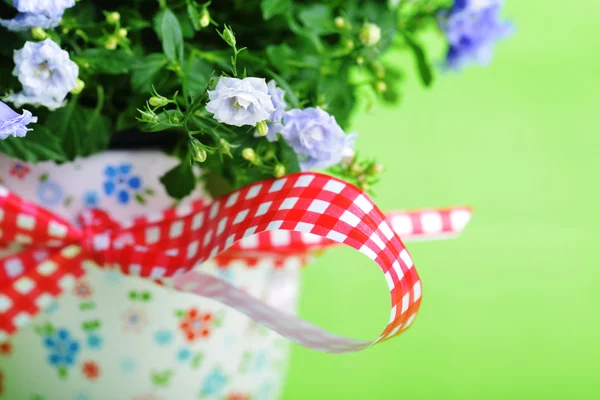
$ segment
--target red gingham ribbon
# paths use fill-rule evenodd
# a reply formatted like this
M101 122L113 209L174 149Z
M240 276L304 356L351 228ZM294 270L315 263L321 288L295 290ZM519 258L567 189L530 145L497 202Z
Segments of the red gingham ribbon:
M117 268L124 273L162 281L176 289L208 297L233 307L268 327L304 346L323 351L339 353L357 351L401 333L412 324L421 300L421 284L410 256L394 229L411 233L415 237L442 236L461 231L471 216L468 208L423 211L416 213L393 213L388 219L361 190L338 179L315 173L297 173L280 179L264 181L246 187L208 204L201 202L168 210L159 214L141 217L121 225L111 220L107 214L98 210L85 211L80 218L81 227L74 226L52 213L0 188L0 246L14 250L13 254L0 258L0 341L13 334L63 291L73 286L75 279L84 274L87 268L102 266ZM282 313L219 279L192 269L197 264L216 257L221 260L244 258L244 253L260 255L266 252L283 255L305 255L312 251L335 243L343 243L366 255L378 264L388 284L392 305L389 324L375 341L354 340L331 334L294 316ZM269 232L289 231L289 235L271 236Z

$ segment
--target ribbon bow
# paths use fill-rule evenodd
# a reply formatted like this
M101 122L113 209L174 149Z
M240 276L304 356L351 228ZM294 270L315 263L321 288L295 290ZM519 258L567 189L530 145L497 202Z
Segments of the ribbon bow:
M301 345L322 351L337 353L358 351L403 332L412 324L421 301L421 284L411 258L395 230L417 237L425 237L459 233L472 215L467 208L392 214L388 219L361 190L336 178L316 173L297 173L280 179L258 182L209 203L197 202L118 224L101 210L89 210L80 215L80 226L75 226L49 211L35 205L0 187L0 246L9 249L9 254L0 259L0 342L27 324L33 316L52 303L61 292L70 289L87 268L114 267L126 274L153 279L181 291L196 293L228 305ZM191 268L215 256L222 264L236 258L259 258L266 253L287 257L292 254L302 255L333 244L345 244L368 256L378 264L388 284L392 306L389 323L377 339L369 341L351 339L332 334L294 316L282 313L220 279Z

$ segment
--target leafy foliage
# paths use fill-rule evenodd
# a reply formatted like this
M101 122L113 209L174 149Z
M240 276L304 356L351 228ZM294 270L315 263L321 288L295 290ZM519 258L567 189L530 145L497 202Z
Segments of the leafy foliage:
M83 92L70 98L66 106L53 112L38 110L39 121L25 139L11 138L0 142L0 152L31 162L50 160L61 162L105 150L127 131L128 138L135 137L141 147L166 132L173 140L165 141L164 150L179 156L182 162L161 178L171 196L182 199L197 185L193 170L194 154L207 154L201 165L210 181L222 181L231 190L258 180L272 177L283 168L288 173L299 171L297 156L284 140L269 142L254 135L254 128L220 125L205 110L207 91L221 75L252 76L275 80L286 92L286 101L290 107L321 107L333 115L344 129L349 129L359 98L366 96L382 103L397 103L400 98L400 82L405 74L401 65L390 66L383 60L387 51L406 51L413 54L417 71L424 85L429 86L434 82L431 64L418 38L419 34L433 25L439 10L451 5L451 0L400 1L397 6L382 0L254 0L232 1L164 0L154 1L88 0L68 9L60 26L47 34L65 49L80 68L79 78L86 83ZM8 45L0 49L0 92L19 91L19 82L10 75L13 51L32 39L32 32L8 33L3 30ZM373 171L373 163L356 161L329 171L358 184L357 169ZM380 28L380 39L373 45L361 42L361 30L367 21ZM250 163L240 155L247 148L253 149L258 158ZM14 12L8 2L0 2L0 16ZM110 23L105 16L108 12L119 12L121 19ZM166 100L165 104L152 106L149 101L151 97ZM229 26L236 43L227 42ZM201 143L192 149L188 143Z

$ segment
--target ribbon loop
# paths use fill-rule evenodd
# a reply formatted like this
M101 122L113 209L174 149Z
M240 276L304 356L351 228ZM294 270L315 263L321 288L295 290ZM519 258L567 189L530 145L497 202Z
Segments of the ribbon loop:
M46 210L5 191L0 191L0 230L5 244L25 242L25 250L0 260L0 340L19 329L54 297L74 283L74 279L83 275L86 267L108 265L119 268L125 274L141 276L164 282L177 289L212 298L233 307L300 344L323 351L334 352L356 351L401 333L412 324L421 301L421 284L410 255L384 215L361 190L338 179L315 173L297 173L280 179L259 182L236 191L209 204L199 202L121 224L114 221L104 212L95 210L84 213L80 218L81 228L73 226ZM305 254L314 249L327 247L334 243L345 244L366 255L380 267L389 288L392 308L389 323L378 338L372 341L360 341L331 334L293 316L283 314L221 280L191 269L202 262L223 256L226 260L229 248L234 257L243 257L247 249L259 254L272 252L283 254ZM24 265L19 274L11 273L15 265ZM263 245L271 241L272 247Z

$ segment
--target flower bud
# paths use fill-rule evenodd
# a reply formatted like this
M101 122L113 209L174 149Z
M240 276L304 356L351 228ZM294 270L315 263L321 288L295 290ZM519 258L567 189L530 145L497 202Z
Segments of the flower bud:
M355 44L353 40L349 39L344 43L345 48L350 51L354 49L355 48Z
M153 111L148 109L142 110L138 109L138 113L139 112L141 116L141 120L147 123L153 124L157 124L161 121L160 120L157 115Z
M334 19L335 26L339 29L343 29L347 27L347 23L346 19L340 16L339 16Z
M230 152L231 146L229 142L222 138L220 138L220 149L221 153L227 155L231 155Z
M267 121L259 121L256 127L257 129L257 133L261 136L266 136L268 132L268 128Z
M372 63L373 72L374 71L377 78L382 79L385 77L385 69L381 63L377 61L376 61Z
M85 87L85 82L82 80L78 78L76 80L76 87L72 90L71 91L72 94L77 95L81 93Z
M191 155L193 160L200 163L206 161L207 157L207 153L200 141L195 138L191 137L188 142L188 145L191 151Z
M49 37L48 36L47 32L42 28L40 27L36 27L31 30L31 33L34 39L39 40L44 40Z
M124 39L125 38L128 36L128 32L127 29L123 28L120 28L117 33L119 37Z
M368 174L372 175L376 175L381 173L382 171L383 173L384 168L382 164L376 163L377 164L372 164L367 171Z
M252 148L245 148L242 152L242 157L248 161L249 161L252 163L253 163L257 160L257 156L255 152Z
M158 95L159 96L152 96L149 100L149 104L153 107L163 107L168 104L169 104L170 101L166 98L162 96Z
M210 15L207 9L208 8L204 8L201 13L201 15L199 21L200 26L203 28L207 27L210 23Z
M381 39L381 28L375 24L371 23L365 23L361 29L359 33L359 41L366 46L373 46L377 44Z
M114 36L109 36L106 40L104 44L105 49L110 50L114 50L116 49L118 45L118 41L116 37Z
M375 85L375 90L381 93L388 91L387 90L387 84L383 81L377 81Z
M223 31L220 35L231 47L235 47L236 45L236 40L235 35L230 26L225 25L225 27Z
M276 164L274 168L274 177L279 178L280 178L285 175L286 171L286 169L284 165L282 164Z
M106 20L109 24L114 25L119 22L121 17L119 13L115 11L116 12L111 12L106 14Z

